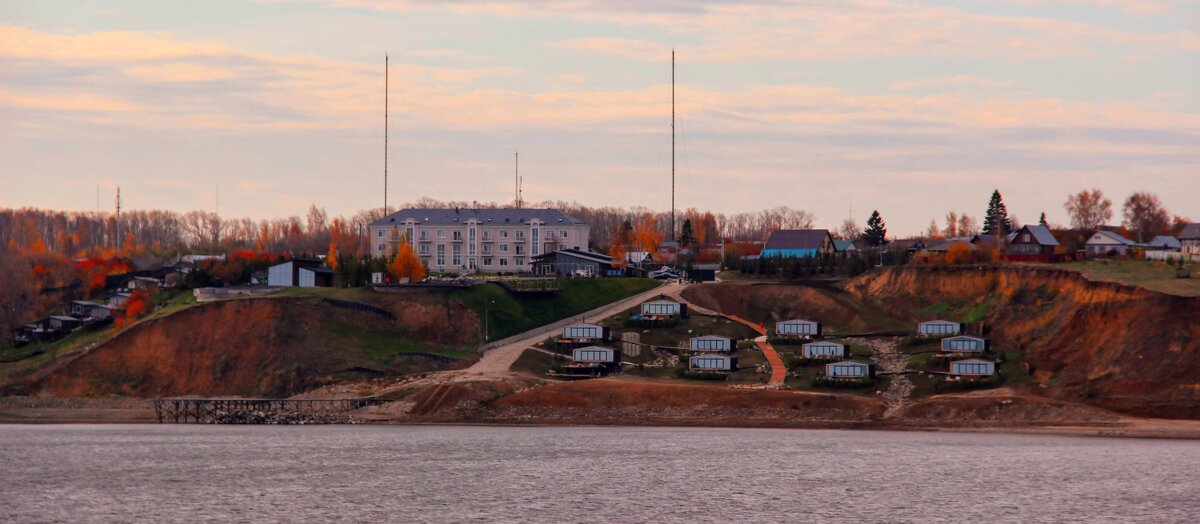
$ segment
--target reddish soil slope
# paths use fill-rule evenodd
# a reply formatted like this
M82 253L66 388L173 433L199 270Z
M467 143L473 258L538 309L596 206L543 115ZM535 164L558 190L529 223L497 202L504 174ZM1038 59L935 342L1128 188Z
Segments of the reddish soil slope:
M40 383L40 391L62 397L121 395L144 397L191 395L287 396L339 380L425 371L446 365L426 358L406 356L401 353L448 347L473 346L478 343L478 321L468 308L426 297L389 296L382 303L398 315L395 321L367 312L332 307L315 298L271 298L224 301L200 305L163 318L139 323L119 336L51 371Z
M893 268L862 276L846 285L851 294L892 314L914 322L942 316L977 317L995 346L1021 348L1025 365L1039 387L1033 388L1037 393L1137 415L1170 418L1200 418L1200 298L1177 297L1112 283L1089 282L1077 273L1039 268L1009 267L914 267Z
M833 333L857 333L903 329L904 325L859 303L839 289L833 287L819 288L796 284L774 283L752 284L732 283L691 286L682 293L685 299L703 307L738 316L754 322L768 323L797 318L820 319L827 331Z

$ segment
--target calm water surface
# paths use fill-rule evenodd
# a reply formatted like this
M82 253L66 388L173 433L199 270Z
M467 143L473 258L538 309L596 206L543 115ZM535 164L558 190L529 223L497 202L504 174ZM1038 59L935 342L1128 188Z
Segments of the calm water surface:
M322 426L318 427L62 425L56 426L0 426L0 522L387 521L633 522L822 521L869 522L1006 521L1013 522L1196 522L1200 513L1200 442L981 434L669 428L563 428Z

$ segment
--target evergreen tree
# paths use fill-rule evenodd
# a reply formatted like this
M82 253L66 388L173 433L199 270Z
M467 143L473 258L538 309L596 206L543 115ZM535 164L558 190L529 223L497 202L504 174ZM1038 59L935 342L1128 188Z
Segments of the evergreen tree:
M685 219L681 229L680 242L681 247L687 247L692 245L694 241L694 233L693 226L690 219Z
M878 211L874 210L867 222L867 227L863 235L863 239L868 246L874 247L878 247L884 244L886 237L886 226Z
M995 235L1002 236L1007 235L1012 228L1012 224L1008 214L1007 209L998 190L994 190L990 200L983 224L983 233L987 235Z
M1044 212L1042 212L1039 221L1039 225L1047 227L1049 227L1049 225L1047 221L1046 216Z

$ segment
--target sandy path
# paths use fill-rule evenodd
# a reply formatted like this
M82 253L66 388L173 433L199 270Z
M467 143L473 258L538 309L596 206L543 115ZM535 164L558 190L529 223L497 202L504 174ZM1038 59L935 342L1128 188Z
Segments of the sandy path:
M872 348L872 360L876 362L878 371L892 374L889 386L882 394L887 407L884 413L884 418L891 418L906 404L914 387L911 381L904 373L907 369L908 355L897 351L897 338L882 339L857 339L851 338L850 341L867 345Z
M768 386L773 387L782 387L786 378L786 367L778 353L772 345L767 340L766 331L764 327L759 324L756 324L735 315L724 315L729 319L749 327L761 335L753 340L757 346L763 353L771 369L771 373Z

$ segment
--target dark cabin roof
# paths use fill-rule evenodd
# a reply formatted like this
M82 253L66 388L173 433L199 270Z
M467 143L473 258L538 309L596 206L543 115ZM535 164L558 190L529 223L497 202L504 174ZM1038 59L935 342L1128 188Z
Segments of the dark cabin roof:
M421 225L439 225L450 226L463 224L472 219L484 224L498 225L509 224L515 225L528 224L530 220L536 219L548 226L559 225L585 225L585 223L558 210L550 209L511 208L485 209L461 208L437 208L423 209L409 208L400 210L371 223L372 226L393 225L403 225L408 218Z
M769 236L764 249L776 249L783 250L806 249L818 250L822 248L826 239L830 235L827 229L789 229L787 230L776 230Z
M1039 225L1027 225L1021 229L1026 230L1033 235L1034 240L1040 245L1045 246L1058 246L1059 244L1048 227ZM1010 235L1010 243L1019 234L1021 230L1019 230Z
M1200 240L1200 223L1191 223L1184 227L1184 228L1178 237L1179 240Z

